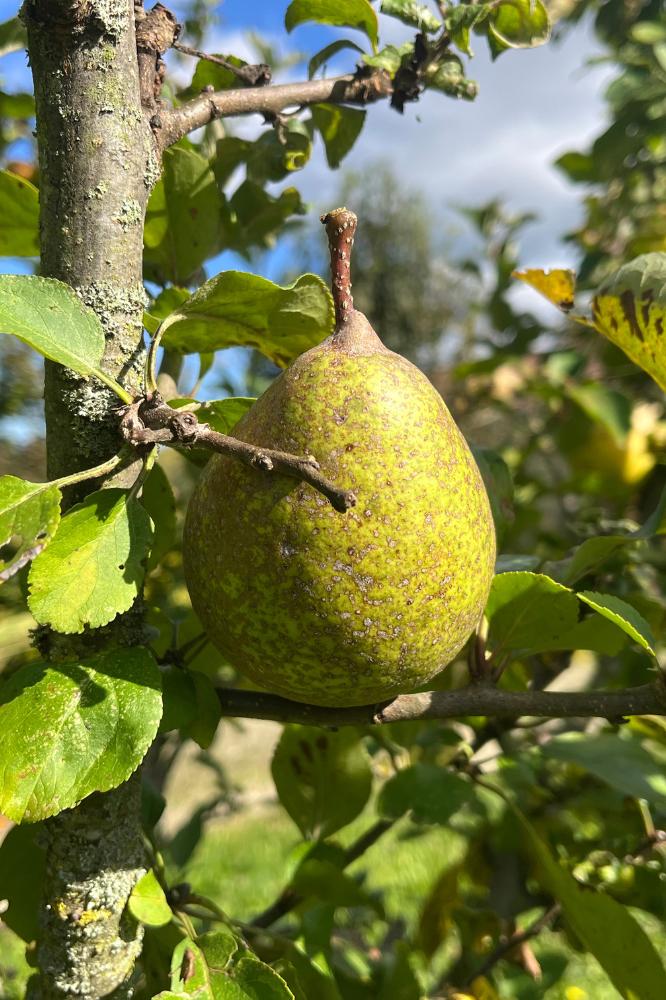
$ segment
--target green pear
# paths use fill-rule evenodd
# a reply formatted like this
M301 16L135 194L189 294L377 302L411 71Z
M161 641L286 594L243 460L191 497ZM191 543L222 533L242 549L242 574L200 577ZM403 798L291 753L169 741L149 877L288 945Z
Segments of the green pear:
M495 534L489 503L479 470L462 435L439 394L416 366L386 348L363 315L353 309L349 292L349 258L356 218L343 208L324 217L331 242L337 322L333 335L295 360L270 386L233 430L233 437L263 448L316 457L324 474L333 482L353 491L357 505L341 514L313 487L286 476L247 467L228 456L214 455L208 463L189 503L184 532L185 573L192 603L210 638L234 667L267 690L294 700L324 706L355 706L380 702L424 686L457 655L481 618L489 592L495 560Z

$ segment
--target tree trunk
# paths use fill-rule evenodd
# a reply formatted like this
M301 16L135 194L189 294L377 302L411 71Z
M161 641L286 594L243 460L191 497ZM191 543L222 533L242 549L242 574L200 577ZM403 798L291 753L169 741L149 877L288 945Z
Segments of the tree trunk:
M41 274L68 282L101 319L106 336L105 369L131 389L139 389L143 358L142 317L145 296L142 279L143 222L148 195L158 175L159 163L149 123L141 105L132 0L26 0L21 14L27 27L35 94L40 174L41 232ZM134 962L141 948L141 929L123 913L131 888L144 871L137 775L124 786L104 795L96 795L44 824L47 864L39 957L40 974L33 995L45 998L131 997ZM52 479L99 463L119 449L115 394L94 380L83 379L47 361L45 377L48 476ZM107 643L140 644L143 640L141 610L136 608L98 633L62 637L39 629L38 644L47 657L70 658ZM66 495L69 504L91 488L88 484Z

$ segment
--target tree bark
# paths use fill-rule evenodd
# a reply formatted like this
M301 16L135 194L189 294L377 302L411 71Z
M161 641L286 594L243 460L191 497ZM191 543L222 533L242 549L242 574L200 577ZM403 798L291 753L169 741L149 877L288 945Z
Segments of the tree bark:
M159 174L159 156L141 104L132 0L26 0L21 14L26 25L35 92L40 174L41 236L41 274L69 283L101 319L106 338L104 369L131 390L139 389L144 358L142 320L145 294L142 279L143 222L148 195ZM138 776L110 793L94 796L45 823L46 870L41 939L38 945L39 975L31 995L43 998L123 998L132 996L133 965L141 947L141 928L125 914L125 905L133 885L145 870L140 826L139 781ZM117 396L94 380L82 379L57 364L46 362L45 383L48 476L53 479L98 464L119 449ZM68 659L103 643L141 644L144 638L141 611L136 608L99 633L63 637L39 629L38 646L48 656ZM90 491L90 483L69 491L66 504ZM126 483L137 473L131 468L122 474Z
M40 175L41 242L41 274L68 282L99 315L106 333L105 370L131 388L138 388L143 359L142 315L145 299L142 277L143 222L147 197L159 174L159 161L152 135L141 106L132 1L128 0L27 0L23 8L35 89ZM117 422L112 412L119 402L111 390L74 375L57 364L47 362L45 384L48 472L51 479L96 464L118 449Z

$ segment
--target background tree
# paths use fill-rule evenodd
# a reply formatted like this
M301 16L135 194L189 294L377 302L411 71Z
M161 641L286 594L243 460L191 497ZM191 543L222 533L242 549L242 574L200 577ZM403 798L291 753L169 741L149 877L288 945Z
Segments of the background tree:
M248 273L221 272L192 297L221 251L253 255L302 218L305 209L295 188L272 187L307 165L313 138L339 163L363 125L364 103L385 97L400 111L426 85L463 98L474 96L457 53L467 51L470 25L486 36L495 55L508 46L536 43L548 33L542 5L516 1L436 6L385 2L382 9L404 25L404 45L377 46L375 9L363 0L332 6L304 0L287 7L287 28L306 18L343 25L344 37L331 43L367 67L334 81L322 76L330 45L310 62L313 81L275 85L267 81L267 52L251 65L227 53L216 62L201 58L188 87L164 79L160 56L174 41L174 18L127 4L30 2L23 9L36 93L41 208L41 278L8 276L0 287L3 330L29 343L49 359L46 380L48 476L43 488L3 478L3 631L8 640L0 695L1 810L15 823L0 848L0 897L7 900L1 934L3 989L7 996L489 997L663 996L663 692L656 671L663 627L663 404L658 388L622 354L590 330L556 325L517 309L508 291L522 222L493 202L469 214L478 227L479 259L462 263L486 291L473 305L477 323L461 349L452 406L480 450L502 548L485 624L460 660L438 677L434 692L407 694L382 707L321 711L250 688L208 644L193 614L182 581L178 531L184 503L207 449L225 442L196 427L188 448L181 403L224 434L249 404L243 396L198 404L189 401L215 350L252 344L279 364L318 340L331 326L330 300L321 279L312 276L284 289ZM226 718L284 722L271 769L282 807L254 814L239 794L240 769L223 766L208 745L221 730L223 764L232 760L233 723ZM6 253L31 259L36 245L37 193L23 168L2 172ZM608 292L619 330L630 353L640 331L650 344L661 310L658 259L643 264L652 303L625 287ZM161 384L169 386L175 417L144 402L143 322L151 335L162 327ZM194 781L173 779L196 741L209 774L207 798L177 810ZM651 5L622 4L632 38L663 18ZM233 117L261 110L266 126L250 138L231 132ZM177 44L202 44L201 5ZM32 99L25 100L9 127L30 134ZM20 24L3 24L0 43L23 45ZM155 464L155 439L170 444ZM206 822L217 813L235 819L223 825ZM443 386L451 374L441 369L432 376Z

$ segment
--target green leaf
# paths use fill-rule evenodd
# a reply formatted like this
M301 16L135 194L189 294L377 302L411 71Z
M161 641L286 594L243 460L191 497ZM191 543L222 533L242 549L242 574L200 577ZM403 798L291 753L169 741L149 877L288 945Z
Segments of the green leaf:
M223 137L217 141L213 169L220 189L225 187L238 167L249 159L255 146L255 142L232 135Z
M228 434L250 408L256 400L254 397L229 397L224 399L199 403L188 398L171 399L168 404L176 408L186 407L196 413L200 423L208 423L212 429L220 433Z
M183 728L184 735L190 737L203 749L207 749L213 741L221 715L221 705L211 679L200 671L191 670L189 673L193 686L196 706L194 718Z
M57 631L67 633L83 632L85 626L98 628L110 622L116 615L129 609L137 597L144 574L144 560L147 555L153 535L148 513L128 492L120 489L104 489L89 495L82 503L72 508L63 518L52 542L33 562L29 577L29 608L39 624L48 624Z
M144 327L152 336L156 333L162 321L188 299L191 293L188 289L177 286L170 286L162 291L151 304L149 311L144 312Z
M372 783L372 775L366 753L358 735L351 729L329 732L304 726L288 725L284 730L276 748L272 763L272 773L281 803L306 839L326 838L353 820L362 810L369 796Z
M520 48L537 46L546 42L550 36L550 24L547 11L541 0L502 0L501 4L491 12L488 24L488 38L494 59L507 48Z
M197 702L192 675L188 670L174 664L166 664L161 667L163 700L163 712L160 724L160 732L165 733L188 726L194 720L197 710Z
M0 332L14 335L48 359L55 361L83 376L94 375L110 387L126 402L132 401L130 395L100 369L105 342L103 330L97 315L83 303L69 286L55 279L21 275L0 275Z
M323 281L315 275L302 275L291 285L282 287L260 276L228 270L209 280L174 313L166 320L163 346L170 350L183 353L206 352L237 345L255 347L276 363L285 366L297 356L319 342L332 331L334 318L332 299Z
M437 32L443 25L427 6L414 0L382 0L379 12L398 19L403 23L417 28L424 32Z
M177 946L173 954L171 968L171 988L176 996L195 997L205 1000L294 1000L294 995L280 975L242 946L229 929L200 936L195 943L187 938Z
M581 385L572 386L567 389L567 395L576 402L588 417L595 422L600 424L607 430L619 447L624 446L631 424L632 405L627 397L618 392L598 383L590 383Z
M655 509L642 526L634 531L619 535L618 534L597 536L586 539L566 558L555 563L547 564L548 572L560 579L564 584L572 585L585 576L595 571L617 552L626 546L648 539L664 532L666 507L666 490L664 490Z
M223 977L224 973L238 949L238 942L230 930L226 928L214 933L209 933L199 937L197 943L187 938L180 942L173 953L171 964L171 987L173 991L182 990L188 996L194 995L209 998L225 997L222 988L227 977Z
M161 465L155 464L151 470L143 485L141 493L141 505L147 511L154 528L154 533L146 568L150 570L156 567L162 559L174 546L177 540L176 501L167 476Z
M523 571L531 571L537 568L540 564L541 560L538 556L506 553L499 556L496 561L495 574L503 574L508 572Z
M248 85L229 69L208 60L200 59L197 64L191 83L186 90L180 91L178 95L180 102L200 95L208 87L212 87L216 91L240 88ZM229 63L239 68L248 65L244 60L232 54L211 53L224 59Z
M666 534L666 488L664 488L655 509L640 528L636 531L634 537L639 538L650 538L655 535Z
M615 655L627 645L627 636L612 622L595 613L579 621L571 630L562 632L556 639L546 638L542 647L536 641L530 651L535 653L542 652L574 650L591 650L603 653L607 655Z
M473 100L478 96L478 84L474 81L466 78L463 64L457 55L451 53L441 58L427 73L426 78L427 86L441 91L455 98Z
M629 1000L661 1000L666 994L666 971L658 954L649 938L627 909L607 894L583 889L569 873L558 865L547 846L524 816L518 810L514 810L524 831L537 865L541 885L560 902L566 921L582 944L598 961L621 996Z
M514 489L512 477L509 467L499 453L489 448L473 447L472 452L484 482L490 503L498 541L501 540L508 526L513 523L515 517L513 505Z
M29 257L39 255L39 212L38 191L28 180L8 171L0 170L0 256Z
M203 263L218 247L221 223L221 203L214 175L209 163L201 154L189 149L175 147L164 152L162 175L152 192L148 205L144 235L147 262L155 267L161 277L176 284L186 284Z
M205 803L194 811L171 839L166 849L174 865L180 870L184 867L192 855L202 837L204 819L209 815L211 810L219 801L219 793L216 793L216 797L211 801Z
M636 642L653 655L656 655L654 650L655 640L649 625L642 616L628 603L615 596L590 592L580 592L577 597L591 607L601 615L613 622Z
M495 576L493 581L486 611L490 623L489 634L489 647L495 652L510 650L524 650L556 648L561 636L574 628L578 619L578 604L575 596L569 589L544 575L527 572L508 572Z
M149 778L144 774L142 776L141 793L141 821L143 829L147 834L151 834L161 817L166 807L166 800Z
M0 548L12 542L14 549L8 560L0 559L0 583L4 582L28 562L36 557L50 542L59 524L61 493L57 486L48 483L36 484L11 476L3 476L0 480Z
M312 119L323 140L325 148L328 165L333 169L337 168L353 146L361 131L365 120L366 112L362 110L328 104L312 105Z
M228 993L229 1000L242 1000L290 1000L294 1000L294 995L283 978L272 968L251 955L246 955L234 967L232 981L238 992Z
M285 14L285 27L289 33L301 23L312 21L336 26L357 28L365 33L375 49L378 41L378 24L377 15L368 0L292 0Z
M666 25L657 21L640 21L630 28L629 33L632 39L642 44L653 45L666 41Z
M572 585L586 575L595 571L616 552L629 543L641 540L627 533L628 535L615 535L599 536L586 539L577 547L569 558L557 564L558 574L566 584Z
M375 55L371 56L365 55L363 60L366 64L374 67L384 69L394 76L405 58L412 55L414 50L414 42L408 42L398 47L392 45L388 45Z
M229 397L221 400L204 402L200 406L197 411L199 419L208 423L216 431L226 434L230 433L238 422L248 411L256 400L254 397Z
M610 654L618 652L623 646L619 623L611 619L611 628L601 622L597 615L578 621L580 610L576 594L568 588L545 575L524 571L508 571L494 577L485 614L490 621L488 645L496 656L512 650L530 653L575 649L589 649Z
M25 121L35 115L35 104L33 95L26 93L12 93L0 92L0 118L11 118Z
M306 209L297 190L292 187L284 189L277 197L273 197L259 184L247 179L234 193L229 203L229 208L234 221L234 227L225 243L228 247L246 255L249 249L254 246L265 248L273 246L277 235L292 215L305 215Z
M454 45L468 56L472 56L470 45L470 30L483 21L489 16L491 9L489 4L471 4L448 7L446 11L445 24Z
M73 806L93 792L110 790L125 781L137 768L156 735L161 713L160 673L151 654L144 648L115 648L88 659L54 664L35 663L22 667L0 686L0 811L16 822L35 822Z
M666 253L655 252L639 256L622 267L604 283L595 296L592 305L593 318L595 327L622 350L666 391L666 350L664 332L666 325Z
M270 181L279 181L292 172L302 169L307 163L311 155L312 143L311 135L306 124L298 119L288 119L282 127L279 134L273 129L266 132L254 143L248 143L244 157L247 167L247 179L260 185Z
M297 1000L308 1000L312 997L322 1000L341 1000L341 996L333 977L317 965L315 960L307 955L299 944L285 944L283 955L274 965L275 969L283 978L294 994Z
M362 54L363 50L355 43L350 40L344 39L338 39L328 45L313 56L310 60L308 66L308 78L312 79L315 75L318 69L324 65L339 52L347 48L352 49Z
M474 799L473 787L459 775L432 764L417 764L400 771L383 786L378 801L378 810L380 814L389 818L397 818L411 810L415 822L446 824L454 813Z
M662 812L666 812L666 775L661 761L657 760L635 736L612 733L572 733L559 734L544 744L541 750L547 756L576 765L590 772L604 782L624 795L645 799Z
M575 183L590 183L597 179L596 174L595 162L592 156L576 151L569 151L554 161L554 166L563 172L567 176L569 180Z
M327 905L337 907L370 906L377 910L377 903L361 885L337 866L334 862L315 857L308 856L300 864L293 877L290 888L302 897L312 897L325 901Z
M35 825L25 824L11 828L0 845L0 898L8 901L9 907L2 915L2 922L26 942L36 940L40 930L39 914L46 868L44 851L37 843L42 828Z
M27 47L27 40L26 29L21 21L18 17L14 17L0 24L0 57L10 53Z
M128 908L135 919L146 925L159 927L167 924L171 921L173 914L167 900L164 891L157 879L154 872L151 868L136 884L132 890L128 902Z

